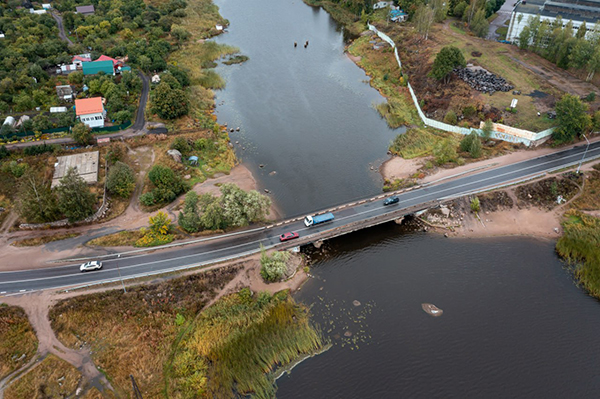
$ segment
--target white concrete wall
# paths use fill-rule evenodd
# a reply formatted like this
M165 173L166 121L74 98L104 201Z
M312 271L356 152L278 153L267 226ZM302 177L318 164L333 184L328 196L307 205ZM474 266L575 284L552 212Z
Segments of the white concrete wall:
M103 113L93 113L95 114L81 115L79 118L81 122L92 128L97 127L104 127L104 117Z

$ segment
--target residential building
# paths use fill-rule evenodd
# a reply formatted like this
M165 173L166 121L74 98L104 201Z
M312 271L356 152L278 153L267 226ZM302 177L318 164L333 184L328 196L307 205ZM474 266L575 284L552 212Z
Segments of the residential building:
M56 86L56 90L58 98L61 100L67 101L71 101L73 98L73 93L72 89L70 85L58 85L60 86Z
M403 22L407 20L408 16L409 15L402 10L398 9L392 9L390 12L390 20L393 22Z
M389 7L393 5L393 2L391 1L380 1L372 5L374 10L384 8Z
M51 4L47 3L43 3L42 6L43 9L50 10L52 8Z
M92 61L90 53L86 53L82 54L76 55L72 58L72 63L76 65L78 68L82 68L82 64L85 62L90 62Z
M575 33L585 21L588 35L594 29L596 22L600 20L600 0L560 0L556 1L546 0L525 0L517 3L512 12L506 40L510 42L518 42L520 34L524 27L528 25L529 18L534 18L539 15L541 21L548 21L551 25L559 16L562 18L563 28L571 20Z
M96 61L110 61L113 63L113 67L115 68L118 66L123 64L122 62L116 59L109 57L105 55L101 55Z
M94 98L82 99L76 99L75 102L76 115L81 122L92 128L97 127L104 127L104 123L106 116L106 112L104 108L103 99L100 97L92 97Z
M93 15L95 12L94 6L92 5L86 5L84 6L77 6L76 9L76 13L81 14L85 16L89 15Z
M114 75L115 73L114 67L112 61L108 60L104 61L83 62L82 67L84 75L92 75L96 74L100 72L105 72L103 73Z

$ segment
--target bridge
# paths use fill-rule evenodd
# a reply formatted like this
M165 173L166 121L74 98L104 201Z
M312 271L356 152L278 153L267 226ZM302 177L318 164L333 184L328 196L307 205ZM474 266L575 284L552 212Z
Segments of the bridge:
M397 194L400 203L383 207L383 198L387 195L381 195L326 210L334 213L335 221L307 228L300 217L267 226L179 244L172 244L156 248L130 251L119 254L102 255L95 258L103 262L103 270L81 274L78 267L85 259L73 259L65 265L38 269L0 273L0 296L61 287L78 287L160 274L188 269L237 258L258 252L261 244L267 248L287 248L327 239L354 231L394 220L423 209L438 205L452 199L524 181L554 171L579 164L585 155L585 161L600 158L600 141L595 141L588 148L584 145L513 164L409 189ZM299 239L284 243L279 243L279 235L289 231L299 232Z

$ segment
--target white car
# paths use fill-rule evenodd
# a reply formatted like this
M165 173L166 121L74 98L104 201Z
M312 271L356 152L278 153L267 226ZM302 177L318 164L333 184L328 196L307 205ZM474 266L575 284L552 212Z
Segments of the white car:
M95 261L92 261L85 263L80 266L80 271L83 272L88 271L101 269L102 267L102 262Z

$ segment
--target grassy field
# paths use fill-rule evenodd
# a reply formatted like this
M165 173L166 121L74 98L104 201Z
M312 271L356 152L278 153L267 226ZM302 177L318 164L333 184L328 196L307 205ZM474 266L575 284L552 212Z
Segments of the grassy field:
M390 145L390 151L394 154L406 159L410 159L420 157L432 155L433 148L443 140L448 137L452 137L452 134L440 131L430 128L411 128L406 131L406 133L398 135ZM458 147L458 139L456 139L456 144Z
M368 36L363 36L354 41L348 49L350 54L357 57L361 57L357 64L371 77L370 84L387 98L387 102L378 105L375 107L393 129L404 125L422 125L407 88L404 83L400 70L391 47L387 44L382 48L378 50L373 49L373 45L369 42L374 37Z
M0 380L30 361L37 351L37 338L33 330L23 309L19 307L0 304Z
M165 281L160 283L129 288L126 294L119 290L87 295L61 301L49 311L52 326L58 337L67 347L78 348L85 342L91 347L95 364L104 372L116 391L117 397L128 397L131 385L129 374L133 374L144 397L151 398L162 397L165 387L164 366L168 361L173 343L194 319L198 313L216 294L219 290L237 274L239 268L232 266Z
M86 245L93 246L111 247L122 246L131 246L145 234L139 230L135 230L133 231L123 231L99 237L94 239L87 242Z
M48 355L42 362L31 369L24 375L5 390L3 399L42 398L60 398L73 397L77 388L81 375L78 370L68 363L52 355Z
M324 343L320 333L310 324L308 308L295 303L286 291L277 293L272 298L267 292L253 295L246 289L222 299L201 314L177 348L171 366L172 383L169 387L168 396L174 398L205 397L231 398L250 395L257 398L267 398L274 397L275 392L273 372L301 357L322 349Z
M593 171L586 172L587 178L585 182L584 189L582 193L572 204L573 207L579 210L600 210L600 164L596 164Z
M59 234L33 238L20 240L12 242L11 245L18 247L39 246L50 242L63 240L76 237L80 235L80 233L65 233L63 234Z

